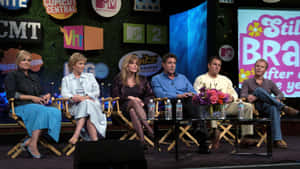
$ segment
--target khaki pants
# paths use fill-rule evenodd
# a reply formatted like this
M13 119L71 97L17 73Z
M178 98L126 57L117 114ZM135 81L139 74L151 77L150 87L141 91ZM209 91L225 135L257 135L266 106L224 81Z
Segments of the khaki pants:
M228 104L225 109L226 115L238 115L238 103L240 102L233 102L229 104ZM244 115L246 119L253 119L253 106L249 103L243 102L244 106ZM253 129L253 125L242 125L241 128L241 134L242 136L249 135L253 135L254 133ZM217 128L217 124L216 121L211 121L211 127L213 128Z

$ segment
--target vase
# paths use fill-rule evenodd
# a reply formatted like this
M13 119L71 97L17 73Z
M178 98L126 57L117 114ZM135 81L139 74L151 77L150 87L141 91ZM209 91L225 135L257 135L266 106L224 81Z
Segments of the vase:
M207 119L211 117L209 109L209 105L200 105L199 108L200 114L200 118L203 119Z

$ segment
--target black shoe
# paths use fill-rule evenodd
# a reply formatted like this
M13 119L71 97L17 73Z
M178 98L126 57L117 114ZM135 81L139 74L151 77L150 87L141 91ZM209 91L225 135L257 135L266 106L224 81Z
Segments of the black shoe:
M203 154L207 154L211 153L211 152L208 146L199 146L198 151L198 153Z

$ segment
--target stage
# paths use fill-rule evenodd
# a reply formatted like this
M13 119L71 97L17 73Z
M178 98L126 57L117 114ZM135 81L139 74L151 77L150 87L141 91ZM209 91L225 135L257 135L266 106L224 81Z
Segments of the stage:
M288 149L281 149L273 148L273 154L272 158L257 156L242 156L232 155L231 152L233 148L230 144L223 142L222 143L219 149L209 154L198 154L195 146L187 147L181 142L179 146L179 160L175 161L175 151L166 152L166 146L162 145L163 152L157 152L152 147L145 151L145 157L147 161L148 169L163 169L186 168L259 168L300 168L300 146L299 144L300 136L288 136L283 138L288 142ZM60 157L56 157L46 149L40 148L41 153L46 157L42 159L31 159L25 151L20 156L15 159L10 159L6 154L10 147L12 147L18 138L14 136L6 136L1 138L0 153L0 168L3 169L66 169L73 169L73 156L68 157L64 156ZM265 144L260 148L253 147L248 149L241 149L242 151L249 152L265 152ZM61 143L54 145L61 150L66 144L66 138L61 138ZM100 159L102 155L106 154L98 154ZM5 141L2 139L6 137ZM268 164L274 165L272 167Z

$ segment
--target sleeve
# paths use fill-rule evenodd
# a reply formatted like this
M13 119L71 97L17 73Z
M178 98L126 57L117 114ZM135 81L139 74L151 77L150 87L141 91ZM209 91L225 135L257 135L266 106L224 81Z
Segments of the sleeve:
M184 76L184 77L186 84L188 94L190 92L197 94L195 93L197 93L188 79Z
M113 81L112 90L112 97L120 97L120 103L125 102L123 101L128 100L127 96L124 96L121 92L121 90L123 87L119 73L114 79Z
M88 79L89 79L88 82L92 84L90 85L85 85L87 86L91 86L91 88L87 90L86 94L95 100L97 100L99 98L100 94L100 90L99 85L95 78L93 74L89 74Z
M68 80L67 77L64 77L62 80L61 93L62 97L69 98L73 96L73 95L70 89L70 85Z
M229 88L227 90L229 93L234 99L235 100L239 99L238 98L238 95L233 87L233 85L230 79L227 79L228 83L227 81L228 85L227 87Z
M242 92L240 94L241 98L247 98L249 94L248 92L249 88L248 84L249 85L248 80L247 79L246 81L244 81L243 85L242 83L242 88L240 92Z
M276 98L281 100L284 96L283 94L276 85L273 81L269 81L272 83L271 87L271 91L276 97Z
M6 77L4 82L5 84L5 89L8 100L10 98L14 98L16 94L16 81L15 77L14 72L9 72L11 73L8 73Z
M195 81L193 85L194 89L198 94L199 92L199 91L203 86L201 82L202 80L200 76L198 76Z
M153 99L154 98L154 94L150 85L149 81L146 79L145 78L144 88L144 92L143 90L144 95L143 100L145 104L148 104L150 99Z
M154 78L153 76L151 83L155 96L161 98L165 97L172 98L176 98L177 96L177 94L175 93L168 92L163 89L161 83L160 84L159 79L156 75Z

